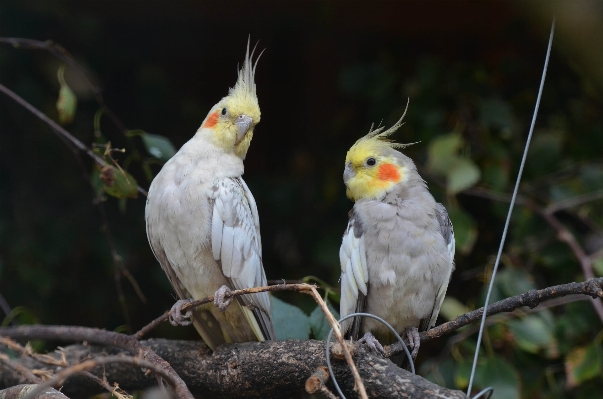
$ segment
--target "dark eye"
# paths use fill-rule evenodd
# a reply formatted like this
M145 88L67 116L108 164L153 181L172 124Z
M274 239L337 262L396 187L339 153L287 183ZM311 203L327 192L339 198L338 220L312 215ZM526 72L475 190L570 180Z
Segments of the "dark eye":
M221 112L221 113L224 117L226 115L228 111L226 107L224 107Z
M376 159L372 157L368 158L367 157L366 164L368 166L374 166L376 163Z

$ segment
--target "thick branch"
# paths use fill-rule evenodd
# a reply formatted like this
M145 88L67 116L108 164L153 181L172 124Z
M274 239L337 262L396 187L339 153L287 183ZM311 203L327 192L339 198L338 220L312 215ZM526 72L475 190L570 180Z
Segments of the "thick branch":
M0 391L0 397L4 399L21 399L28 395L37 389L38 385L34 384L21 384L23 385L18 385L7 388ZM38 393L32 399L69 399L66 395L54 389L50 388L51 389L45 389Z
M523 294L505 299L497 302L489 306L487 316L491 316L503 312L510 312L514 310L525 306L533 308L546 301L555 298L578 294L586 295L595 298L603 298L603 277L599 278L593 278L581 283L574 282L546 288L541 290L531 290ZM462 327L481 320L483 313L483 307L462 315L420 334L421 341L425 341L443 336ZM401 353L403 350L401 344L397 343L389 346L390 356Z
M171 364L196 396L216 398L299 398L303 393L306 380L317 368L325 364L323 341L303 340L253 342L220 346L212 355L201 341L174 341L162 339L152 339L141 342ZM367 351L363 345L356 345L354 359L370 398L466 398L465 393L440 387L397 367L390 361ZM138 368L120 364L107 364L104 369L99 367L90 371L101 378L104 371L110 384L117 382L122 389L132 391L156 385L156 381ZM64 354L69 364L79 363L83 359L118 355L121 351L116 348L104 348L81 345L71 345L52 355L59 358ZM87 397L102 390L97 384L84 377L75 375L65 381L63 392L73 399ZM347 397L354 398L358 395L353 391L354 379L346 362L334 360L333 365L336 377ZM0 366L0 387L9 386L19 383L20 376ZM31 358L21 358L15 360L29 368L49 369L54 371L58 368L38 362Z

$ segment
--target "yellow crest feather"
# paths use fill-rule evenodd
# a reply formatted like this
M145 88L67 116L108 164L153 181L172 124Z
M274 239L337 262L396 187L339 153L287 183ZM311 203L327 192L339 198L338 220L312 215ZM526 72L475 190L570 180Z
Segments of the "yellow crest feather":
M257 46L257 42L250 54L249 50L250 44L250 40L248 40L246 55L243 65L239 71L237 81L234 87L229 90L229 96L237 98L241 100L250 101L257 103L258 101L256 91L256 87L254 79L255 72L259 59L263 52L263 50L253 64L252 61L253 55Z

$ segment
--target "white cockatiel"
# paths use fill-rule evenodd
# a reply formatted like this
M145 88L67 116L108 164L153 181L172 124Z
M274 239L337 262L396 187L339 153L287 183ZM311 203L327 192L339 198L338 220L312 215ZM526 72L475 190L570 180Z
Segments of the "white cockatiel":
M399 333L405 332L411 343L415 358L420 343L417 329L424 331L434 326L454 267L455 242L452 225L445 208L434 200L412 160L395 149L405 146L388 141L386 137L395 132L402 124L401 120L385 132L383 128L372 130L352 146L346 157L344 176L348 197L355 202L344 234L340 251L341 275L341 294L340 311L341 317L357 312L367 312L385 319ZM343 321L342 329L356 339L362 334L367 334L363 339L375 348L381 347L373 338L387 344L392 343L395 339L386 326L370 318L356 318Z
M239 296L233 305L222 302L227 289L240 289L268 285L262 263L262 251L258 212L254 198L242 177L244 170L243 162L252 139L254 127L260 120L260 112L254 79L255 67L252 62L248 44L245 61L239 72L236 84L223 99L212 108L196 133L163 167L151 184L146 205L146 222L148 238L152 249L180 299L200 299L216 293L216 303L197 307L193 313L193 323L205 342L212 350L224 343L234 342L261 341L275 338L268 292ZM185 324L180 313L181 302L172 309L172 318Z

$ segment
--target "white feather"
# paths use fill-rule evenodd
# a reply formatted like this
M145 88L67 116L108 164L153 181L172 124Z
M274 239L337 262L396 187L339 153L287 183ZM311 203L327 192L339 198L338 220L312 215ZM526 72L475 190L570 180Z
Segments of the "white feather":
M349 259L346 265L346 275L348 282L348 286L352 295L355 301L358 297L358 287L352 269L351 261Z
M234 245L234 229L228 226L224 226L223 230L223 234L221 250L221 257L222 269L225 276L229 278L232 276L231 270L232 264L233 253Z
M368 283L369 274L368 273L368 266L367 262L365 244L365 240L364 236L360 236L360 243L358 251L359 251L360 260L364 278L364 283Z
M212 252L214 260L219 260L221 251L223 232L223 222L219 214L218 208L214 205L213 209L212 222L211 232Z
M367 287L365 283L366 278L363 274L362 266L359 251L356 247L352 254L351 262L350 263L350 267L353 273L357 287L364 295L367 295Z

